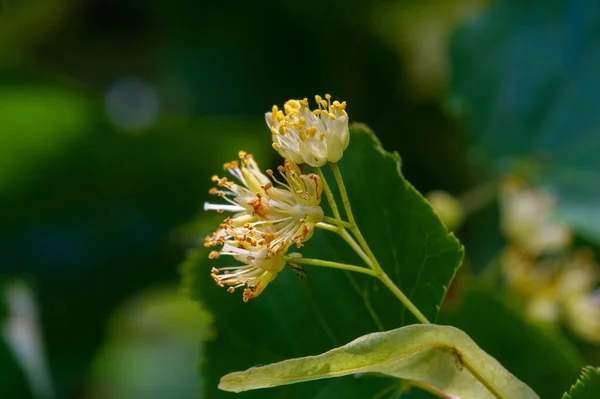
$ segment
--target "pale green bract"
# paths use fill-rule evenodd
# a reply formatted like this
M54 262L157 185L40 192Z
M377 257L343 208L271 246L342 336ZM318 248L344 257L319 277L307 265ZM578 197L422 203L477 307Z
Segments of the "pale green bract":
M501 366L501 364L476 345L466 333L453 327L436 325L412 325L389 331L365 335L345 345L319 355L292 359L260 367L254 367L245 371L226 374L220 381L219 388L227 391L238 392L361 373L378 373L393 377L414 381L427 386L432 390L442 392L450 397L483 399L490 398L520 399L539 398L534 391ZM481 381L486 380L487 388ZM472 372L479 374L477 378Z

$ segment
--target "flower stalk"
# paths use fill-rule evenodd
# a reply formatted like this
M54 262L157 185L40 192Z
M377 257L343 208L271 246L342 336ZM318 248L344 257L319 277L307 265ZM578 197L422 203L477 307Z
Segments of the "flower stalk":
M348 195L343 180L341 173L337 164L331 163L330 165L340 192L341 199L349 222L338 220L327 219L328 223L335 224L336 228L328 230L338 233L346 241L374 272L372 275L380 280L400 301L420 323L427 324L431 323L402 291L389 277L382 268L373 253L357 225L352 210ZM320 176L324 187L328 187L325 178L321 172ZM346 229L350 230L356 239L356 241L349 235ZM334 200L330 200L330 196L326 194L331 207ZM323 229L322 223L315 226ZM355 246L350 243L356 244L357 240L359 244Z
M336 262L317 259L310 259L306 258L289 256L285 256L284 259L286 262L294 264L304 264L314 266L327 267L340 269L355 272L361 273L377 277L376 273L372 270L368 268Z

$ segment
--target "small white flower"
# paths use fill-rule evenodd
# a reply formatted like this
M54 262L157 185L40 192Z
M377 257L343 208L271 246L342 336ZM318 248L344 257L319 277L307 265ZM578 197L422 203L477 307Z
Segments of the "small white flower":
M334 163L341 159L350 139L348 124L348 116L345 110L346 102L331 101L331 96L327 93L324 100L319 95L315 96L318 109L310 111L307 98L300 100L289 100L284 104L283 111L279 110L277 106L273 106L272 111L265 114L266 121L272 133L273 147L281 156L298 164L306 163L314 167L319 167L329 162Z
M213 179L221 189L215 187L209 192L226 200L229 204L217 204L205 203L204 210L210 210L235 212L234 216L226 220L212 237L207 237L206 245L222 245L224 232L235 228L238 236L254 231L267 241L268 250L272 253L284 253L290 245L295 243L299 248L313 233L315 224L323 219L323 209L319 206L323 187L318 176L314 174L304 175L296 164L288 160L278 168L283 180L277 180L272 171L267 170L267 175L262 174L252 156L240 151L240 162L235 161L223 165L241 184L214 175ZM279 187L274 186L270 179L278 183Z
M282 254L272 254L265 244L265 239L255 239L248 235L241 237L231 232L223 236L223 248L219 251L211 251L209 256L211 259L218 258L223 255L228 255L243 263L242 265L218 268L212 268L211 276L220 287L229 286L227 291L232 293L238 288L244 287L243 296L243 301L246 302L250 299L257 297L285 266L285 261Z
M547 190L543 188L527 188L520 182L514 179L507 179L501 186L500 196L501 224L504 234L516 245L531 255L535 256L544 253L557 253L567 248L573 239L568 227L554 218L554 214L557 199Z
M569 327L581 337L590 342L600 343L600 290L596 290L588 294L582 294L573 296L566 301L565 306L565 314Z

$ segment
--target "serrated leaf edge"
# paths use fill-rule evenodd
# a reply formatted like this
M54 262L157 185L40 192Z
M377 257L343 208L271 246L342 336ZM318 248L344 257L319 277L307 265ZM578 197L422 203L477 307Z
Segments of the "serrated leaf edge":
M574 397L570 396L576 392L573 392L580 389L584 389L586 385L585 386L586 381L591 380L592 377L588 375L593 372L597 373L600 379L600 369L593 366L586 366L583 367L580 375L576 382L571 387L568 392L565 392L562 397L562 399L573 399Z
M427 199L406 179L402 172L402 159L400 155L397 151L390 152L385 149L379 139L371 129L366 124L354 122L350 125L350 129L359 129L365 132L371 139L375 145L375 149L385 157L390 158L395 162L397 172L406 186L410 189L428 205L431 212L435 217L439 219L433 208ZM453 274L447 286L443 286L444 291L440 301L436 306L437 312L433 322L437 321L439 315L439 311L446 297L448 290L463 262L465 252L464 247L453 233L449 231L444 224L440 221L441 224L448 234L459 246L459 261L453 269Z

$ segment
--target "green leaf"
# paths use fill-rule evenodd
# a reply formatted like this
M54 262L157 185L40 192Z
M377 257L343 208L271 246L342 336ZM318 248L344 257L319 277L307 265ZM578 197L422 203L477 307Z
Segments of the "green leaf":
M480 347L496 359L508 370L532 388L543 398L555 398L560 396L568 384L575 379L585 361L572 344L556 330L531 323L525 320L521 312L511 307L506 300L489 289L481 287L472 287L465 292L458 304L446 305L440 319L442 323L455 326L466 332Z
M401 170L401 160L398 154L385 151L374 133L364 125L354 124L352 131L352 143L339 166L353 207L357 223L378 260L385 271L430 321L435 321L449 285L462 261L463 249L454 235L446 230L426 200L403 176ZM356 280L356 289L367 303L380 307L399 306L398 300L385 289L367 278ZM362 264L357 257L349 259L348 246L328 233L329 245L311 245L306 255L325 259L332 256L341 261ZM401 310L400 326L418 321L400 306L397 312L385 312L379 319L379 331L398 327L397 315ZM334 179L326 172L327 179L338 199Z
M500 174L512 173L533 168L536 181L554 187L560 196L559 215L582 235L600 242L600 208L596 206L600 199L600 166L596 157L600 150L600 115L597 111L597 94L600 89L600 76L597 72L600 68L600 35L597 29L600 24L600 10L597 2L564 0L550 1L527 1L505 0L497 2L485 12L472 18L456 33L452 42L452 87L453 101L464 113L475 144L485 158L492 161Z
M7 329L7 325L9 316L9 312L6 295L6 288L10 279L4 275L0 275L0 382L0 398L13 398L34 399L33 395L21 367L18 363L12 350L5 338L4 330Z
M2 134L0 134L0 189L7 190L6 186L32 178L46 162L64 153L67 148L77 142L84 134L90 123L90 111L89 106L84 98L76 94L60 89L46 87L27 86L16 88L0 87L0 119L2 123Z
M401 327L414 321L397 299L373 277L327 268L304 266L308 273L308 281L301 280L290 270L282 271L259 297L243 304L240 293L229 294L210 279L210 269L220 261L207 261L208 250L201 249L193 252L182 268L185 278L184 285L187 291L201 301L215 316L216 340L207 347L203 365L208 397L217 398L227 394L216 390L219 377L231 371L326 351L368 333ZM454 236L448 233L426 201L401 175L399 156L383 151L376 137L363 126L352 126L351 143L339 165L361 230L384 269L414 303L430 320L434 320L449 285L462 259L462 248ZM345 377L343 384L336 380L327 380L294 387L281 387L271 391L269 397L310 397L338 386L335 397L360 398L388 389L393 394L396 380L368 377L361 378ZM330 232L318 230L301 250L305 257L318 258L362 265L361 261L338 236ZM332 187L335 181L329 175L328 181ZM261 397L254 392L247 397ZM358 395L358 386L364 394Z
M589 366L587 366L582 369L581 375L574 385L572 385L570 391L565 393L561 399L595 399L600 397L600 368Z
M438 389L448 394L466 398L538 398L532 390L507 371L494 359L483 351L463 332L453 327L434 325L413 325L386 332L369 334L341 347L320 355L289 360L226 375L221 380L219 388L227 391L238 392L249 390L362 373L380 373L388 376L415 381Z

